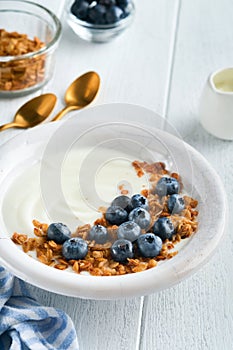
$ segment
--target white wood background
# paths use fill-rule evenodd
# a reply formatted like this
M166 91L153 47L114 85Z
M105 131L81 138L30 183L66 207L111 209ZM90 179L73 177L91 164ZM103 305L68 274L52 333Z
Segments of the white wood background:
M115 41L107 44L92 44L81 41L70 30L63 19L63 35L57 55L56 71L53 79L44 90L53 92L58 95L57 111L62 107L65 89L73 79L88 70L96 70L101 75L102 81L101 91L95 104L114 102L127 102L142 105L152 109L168 119L177 129L185 140L202 153L215 168L220 175L225 185L229 200L230 211L233 205L233 142L221 141L207 134L200 126L198 120L198 107L201 91L208 75L216 69L233 65L233 0L150 0L144 1L136 0L136 18L131 28ZM230 215L229 229L225 239L212 259L196 274L173 288L150 296L118 301L90 301L61 296L30 286L36 298L44 304L61 308L67 312L73 320L78 334L81 350L152 350L156 349L171 350L233 350L233 241L231 229L233 225L232 217ZM10 121L18 107L32 96L10 100L0 99L0 124ZM65 1L49 0L37 1L52 9L62 18ZM0 134L0 145L19 131L8 130Z

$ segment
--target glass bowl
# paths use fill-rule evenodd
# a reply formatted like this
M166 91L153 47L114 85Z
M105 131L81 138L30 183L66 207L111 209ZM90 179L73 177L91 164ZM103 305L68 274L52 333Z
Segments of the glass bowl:
M82 39L87 41L100 43L107 42L118 36L128 28L132 22L134 17L135 9L133 2L129 5L129 14L124 18L112 24L94 24L80 19L75 16L71 11L71 7L74 1L74 0L69 1L66 9L67 15L67 20L69 25L76 34Z
M0 0L0 95L10 97L27 94L37 90L47 83L53 74L54 62L55 57L54 53L59 41L61 34L61 25L59 19L48 9L38 4L22 0Z

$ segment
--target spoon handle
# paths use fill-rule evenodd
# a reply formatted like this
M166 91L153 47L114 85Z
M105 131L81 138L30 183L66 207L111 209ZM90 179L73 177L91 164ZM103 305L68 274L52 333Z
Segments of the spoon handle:
M67 113L72 110L80 109L80 107L79 106L69 105L65 107L59 112L58 113L51 121L55 121L59 120Z
M0 126L0 131L1 131L14 127L15 127L19 126L15 123L11 122L12 123L3 124L5 125Z

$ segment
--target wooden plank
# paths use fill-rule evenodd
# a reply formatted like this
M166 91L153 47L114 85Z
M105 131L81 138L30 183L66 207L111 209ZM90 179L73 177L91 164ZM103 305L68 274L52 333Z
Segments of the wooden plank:
M230 209L233 204L232 170L233 166L232 149L232 142L218 140L205 132L200 125L198 119L198 109L201 92L208 75L216 69L232 65L233 53L231 45L233 4L230 0L219 1L215 0L211 2L200 0L194 2L188 1L182 1L178 30L178 34L173 65L172 80L168 103L168 119L178 130L184 139L199 150L210 162L221 176L230 200ZM167 350L179 349L216 350L221 349L225 350L233 349L232 335L233 325L233 305L232 301L233 289L233 282L232 254L233 248L232 235L227 235L215 255L206 266L192 277L173 288L152 296L146 299L143 311L141 350L146 350L155 348ZM233 226L233 221L231 216L229 228Z
M163 113L168 73L167 67L169 62L170 52L170 40L173 28L173 19L176 2L169 0L164 1L160 0L155 1L149 0L146 6L140 1L136 2L136 14L135 19L131 27L124 33L113 41L108 43L100 44L96 44L85 42L79 39L68 26L63 21L64 27L63 37L58 52L59 59L56 64L56 71L53 81L47 86L46 90L52 90L58 95L59 99L56 110L59 110L63 105L63 99L66 88L76 77L89 70L95 70L100 74L102 82L101 88L97 98L92 105L113 102L123 102L142 105L152 109L161 114Z
M88 300L66 297L47 292L34 287L30 286L34 296L44 305L51 306L64 310L73 320L79 340L80 350L90 350L97 349L106 350L110 349L115 350L136 350L138 342L137 336L138 332L140 311L143 298L137 298L113 301L102 301Z
M60 18L62 17L64 7L66 3L66 0L58 0L60 1L54 0L49 0L51 1L43 0L32 0L32 2L34 2L47 8L52 11Z

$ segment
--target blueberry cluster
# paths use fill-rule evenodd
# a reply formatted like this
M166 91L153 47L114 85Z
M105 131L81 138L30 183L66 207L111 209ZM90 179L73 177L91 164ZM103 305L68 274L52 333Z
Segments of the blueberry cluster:
M165 196L169 196L168 199L167 204L169 213L173 214L177 214L181 212L184 209L185 205L184 200L182 196L178 194L180 190L180 185L178 181L174 178L170 177L162 177L158 182L155 188L155 194L158 194L160 197Z
M146 197L140 194L135 194L130 198L123 195L115 198L106 212L105 217L110 225L119 225L117 233L118 238L113 244L111 248L111 253L113 260L126 263L128 258L132 258L136 255L148 258L156 257L160 252L162 248L162 242L167 239L171 239L173 234L175 234L175 229L171 220L166 217L161 217L151 225L151 217L149 211L149 205ZM183 197L178 194L180 190L180 184L175 178L169 177L162 177L158 182L155 188L155 192L159 197L168 196L167 203L168 210L170 214L180 213L184 209L185 205ZM150 226L152 232L148 232L142 235L142 230L147 231Z
M130 6L131 0L94 0L96 1L90 0L75 0L71 7L71 13L77 17L77 18L93 24L103 25L106 24L113 24L128 16L130 10Z
M59 244L62 244L62 253L64 257L68 260L75 259L75 260L82 259L87 255L88 249L88 245L86 241L80 238L76 237L71 238L71 232L65 224L59 223L53 223L49 225L47 232L47 238L48 240L52 240Z
M127 259L137 256L148 258L153 258L160 254L162 247L162 242L168 239L170 240L175 233L175 229L171 220L167 217L160 217L152 224L149 210L149 206L147 198L140 194L135 194L130 198L124 195L120 195L114 199L104 215L109 225L117 225L117 240L111 245L111 255L113 260L123 263L127 262ZM86 241L81 238L71 238L71 233L66 225L59 223L53 223L48 228L47 234L48 240L53 240L57 243L62 244L62 254L68 260L74 259L76 260L85 258L88 252L88 245ZM159 197L167 196L167 207L170 214L176 214L181 212L185 207L185 203L183 197L179 195L180 187L179 183L175 178L167 177L162 177L158 182L154 191ZM110 239L107 228L101 225L94 225L89 232L88 239L93 240L98 244L103 244ZM153 232L148 232L149 228Z

